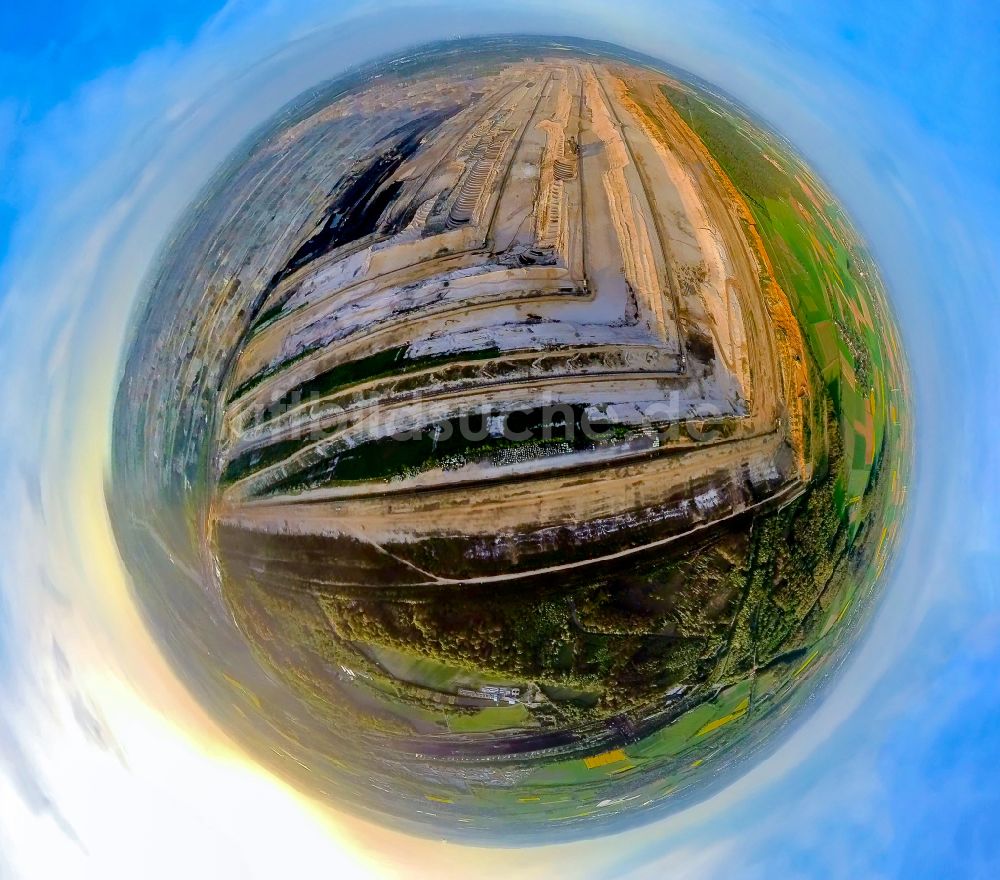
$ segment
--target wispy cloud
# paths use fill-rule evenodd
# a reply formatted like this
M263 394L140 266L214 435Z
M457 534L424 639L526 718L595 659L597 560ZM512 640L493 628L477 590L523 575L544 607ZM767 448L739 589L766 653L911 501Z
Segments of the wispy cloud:
M935 30L933 67L914 56L923 5L865 4L837 12L782 2L743 12L720 4L605 3L437 4L399 1L338 4L230 3L187 42L155 47L85 83L48 115L23 126L17 103L0 103L0 158L6 145L19 224L2 274L7 294L0 310L0 398L8 415L0 435L3 549L0 580L0 800L4 838L0 852L26 872L39 842L61 834L76 857L85 852L124 877L136 848L115 850L101 823L125 814L99 790L89 803L79 791L99 779L160 823L158 845L185 840L218 872L252 870L250 859L227 863L225 853L251 847L260 871L282 864L264 844L270 815L279 816L300 850L318 859L350 852L345 870L403 875L411 862L428 875L455 875L472 864L486 877L509 870L589 876L756 877L943 876L984 876L1000 856L997 829L998 666L998 475L996 390L1000 379L996 200L1000 173L983 146L1000 132L990 113L998 66L989 8L974 33L952 13ZM512 29L519 28L609 38L682 64L729 90L781 128L818 167L858 221L884 268L914 369L918 430L909 533L880 615L836 687L782 748L717 797L676 817L603 841L497 856L400 838L337 818L329 827L275 782L255 773L182 695L132 612L102 508L111 399L129 311L153 254L198 188L243 136L299 91L368 56L433 37ZM229 807L238 789L247 844L231 821L187 816L195 778L204 801ZM352 848L353 839L387 852L375 863Z

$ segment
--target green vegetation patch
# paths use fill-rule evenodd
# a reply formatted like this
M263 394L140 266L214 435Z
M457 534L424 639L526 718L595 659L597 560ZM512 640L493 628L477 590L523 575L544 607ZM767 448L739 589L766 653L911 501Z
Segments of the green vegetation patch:
M530 722L531 717L527 707L519 704L511 706L486 707L473 713L455 715L449 721L449 726L452 731L458 733L478 733L522 728Z
M594 423L585 425L587 406L573 403L554 412L548 407L502 414L471 413L438 422L426 428L366 442L314 463L271 486L269 491L274 493L297 492L333 484L382 480L411 476L436 467L455 469L471 462L494 460L495 464L511 463L545 455L585 450L628 439L642 433L641 429L620 425ZM495 417L503 420L502 428L490 424ZM519 450L520 456L511 456L513 450Z
M892 394L901 390L901 365L896 361L892 322L885 313L876 270L836 203L781 142L734 112L716 109L692 90L663 85L664 94L700 138L746 200L779 283L788 296L839 417L847 482L838 500L844 504L864 490L872 464L872 452L881 445Z
M361 383L391 376L406 374L464 361L479 361L497 357L501 351L495 347L462 352L452 352L413 358L406 357L409 346L398 346L355 360L339 364L317 375L273 402L273 406L279 411L283 407L294 406L301 402L319 398Z

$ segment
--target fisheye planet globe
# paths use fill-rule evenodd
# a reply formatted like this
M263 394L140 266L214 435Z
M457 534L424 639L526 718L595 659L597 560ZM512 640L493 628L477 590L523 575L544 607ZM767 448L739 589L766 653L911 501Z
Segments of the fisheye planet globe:
M545 842L624 828L703 799L775 747L842 664L872 615L904 507L910 426L905 362L878 269L834 197L784 139L712 86L658 61L604 44L543 38L495 38L437 44L370 64L307 91L252 134L216 173L180 220L148 278L117 393L109 500L117 539L145 620L182 679L224 729L264 765L320 802L410 832L471 841Z

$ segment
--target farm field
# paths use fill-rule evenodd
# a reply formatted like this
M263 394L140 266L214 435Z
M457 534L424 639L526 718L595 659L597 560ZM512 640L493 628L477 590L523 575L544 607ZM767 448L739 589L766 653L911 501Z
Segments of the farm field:
M601 43L501 38L427 47L355 72L294 102L230 158L179 226L151 284L117 402L110 512L143 609L174 664L224 727L285 779L318 799L409 831L468 840L540 841L613 830L686 806L724 786L801 719L865 632L905 514L911 431L906 365L877 267L839 205L788 143L723 95L682 72Z

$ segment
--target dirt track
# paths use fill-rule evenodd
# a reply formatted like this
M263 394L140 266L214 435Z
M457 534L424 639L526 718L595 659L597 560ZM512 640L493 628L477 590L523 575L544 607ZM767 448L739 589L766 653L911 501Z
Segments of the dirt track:
M324 435L227 489L216 514L249 529L343 531L377 544L439 533L489 534L551 523L589 523L656 507L714 475L780 472L780 485L793 486L802 475L800 403L801 377L795 371L796 335L787 331L790 311L779 290L759 286L764 258L758 240L744 232L748 213L736 190L660 90L661 75L629 68L560 59L507 67L484 96L446 123L406 164L399 197L423 206L402 232L348 248L298 272L284 311L251 338L240 356L236 385L264 369L274 373L228 407L226 455L233 456L319 429ZM736 420L736 434L726 442L640 455L627 446L507 466L474 461L453 471L437 469L392 481L314 488L293 496L260 498L270 486L325 455L385 436L386 430L415 430L468 411L528 409L543 396L549 402L597 405L639 420L658 401L671 400L675 421L721 414ZM270 401L331 368L401 346L418 355L454 355L486 348L500 351L479 379L470 361L457 380L441 383L438 368L363 382L293 407L262 425L257 418ZM634 369L602 369L591 353L606 350L609 365L634 348ZM572 352L591 351L584 369L572 369ZM695 343L698 333L711 339L708 356ZM789 440L799 467L784 464Z

